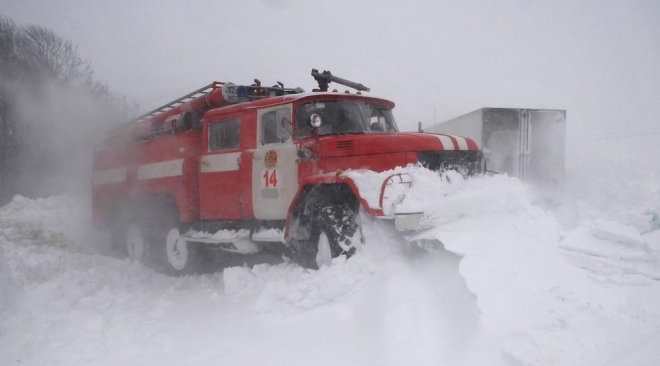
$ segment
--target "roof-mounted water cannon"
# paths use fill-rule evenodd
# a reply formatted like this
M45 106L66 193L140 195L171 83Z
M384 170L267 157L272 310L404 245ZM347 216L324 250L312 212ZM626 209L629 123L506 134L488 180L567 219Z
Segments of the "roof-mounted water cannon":
M330 71L326 71L319 73L317 69L312 69L311 74L318 83L320 89L314 89L313 91L327 92L330 82L335 82L342 85L353 88L359 91L370 91L370 88L367 87L360 83L358 83L334 76Z

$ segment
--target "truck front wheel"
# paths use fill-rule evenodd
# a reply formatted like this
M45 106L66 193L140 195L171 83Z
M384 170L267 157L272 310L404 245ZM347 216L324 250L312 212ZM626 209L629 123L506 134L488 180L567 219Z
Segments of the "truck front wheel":
M321 268L323 266L330 266L332 262L333 255L332 254L332 247L329 238L325 232L321 232L318 238L317 243L317 252L315 258L317 268Z
M344 255L348 257L353 255L362 242L361 231L356 210L346 205L332 205L321 208L315 218L309 225L308 229L311 234L308 240L292 240L290 250L292 258L303 267L315 269L331 265L332 259Z

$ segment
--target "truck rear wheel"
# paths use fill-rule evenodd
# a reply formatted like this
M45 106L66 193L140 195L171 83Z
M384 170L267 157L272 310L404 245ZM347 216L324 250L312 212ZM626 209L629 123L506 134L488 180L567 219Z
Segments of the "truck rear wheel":
M175 227L168 229L162 227L147 227L134 224L128 226L126 233L126 250L130 259L135 262L139 262L153 266L167 274L178 275L192 273L196 268L195 255L189 248L189 246L185 241L180 238L179 229Z
M194 244L189 243L181 238L178 221L171 217L163 217L154 224L149 240L151 249L155 263L161 271L167 274L176 276L181 275L192 274L199 270L201 262L199 252Z
M125 245L128 256L134 261L139 261L163 273L170 275L182 275L191 274L199 270L201 261L199 257L200 252L194 243L188 243L180 237L178 211L173 200L166 198L155 198L142 201L137 205L128 208L124 217L128 218L125 231Z
M103 249L107 249L109 254L114 257L121 259L129 258L127 238L128 232L130 224L121 214L119 209L115 206L111 211L107 225L109 237L109 247Z
M126 251L129 257L132 261L145 263L146 254L146 242L143 233L142 228L136 224L132 224L127 227L125 239L126 245Z
M182 239L178 228L172 228L167 231L167 234L165 240L165 248L167 272L175 274L187 274L192 273L199 269L198 267L201 263L199 254L197 248L193 245Z

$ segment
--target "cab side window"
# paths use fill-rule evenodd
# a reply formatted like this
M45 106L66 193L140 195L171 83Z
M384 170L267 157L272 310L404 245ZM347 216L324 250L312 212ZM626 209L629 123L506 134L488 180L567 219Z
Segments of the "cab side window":
M291 113L289 107L284 107L264 113L261 117L261 132L260 141L262 145L274 143L282 143L288 140L291 135Z
M226 150L230 150L237 149L239 145L239 121L236 117L231 119L223 120L211 122L209 126L209 151Z

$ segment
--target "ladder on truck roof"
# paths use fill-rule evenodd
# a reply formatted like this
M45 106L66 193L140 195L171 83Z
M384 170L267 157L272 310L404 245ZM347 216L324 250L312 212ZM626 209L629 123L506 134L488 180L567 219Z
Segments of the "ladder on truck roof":
M255 78L255 84L249 86L243 85L235 85L232 83L225 83L216 81L157 108L138 117L129 122L130 123L143 121L155 117L172 109L199 98L212 92L223 85L230 85L235 86L237 100L232 102L239 103L264 98L292 94L296 94L305 92L302 88L284 88L283 84L279 82L274 86L270 87L262 86L259 80Z
M140 116L136 118L129 122L129 123L142 121L156 116L169 110L207 94L224 83L215 81L214 82L196 90L177 99L159 107Z

